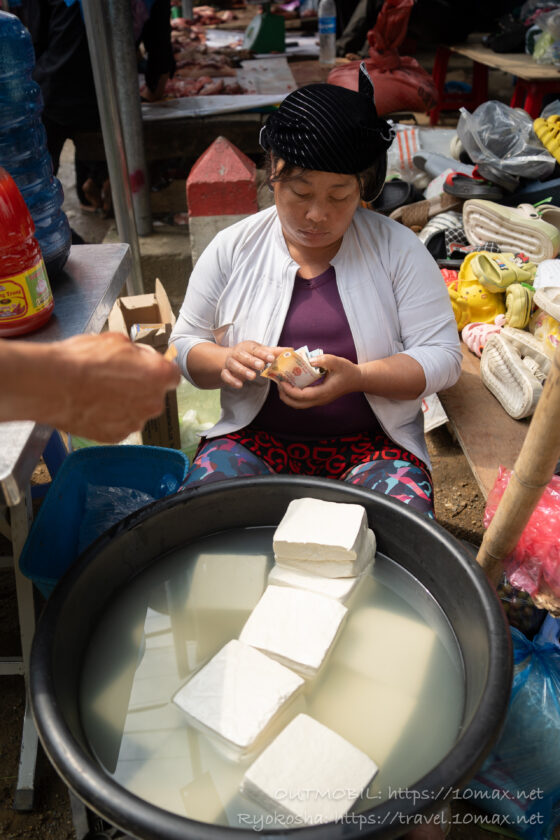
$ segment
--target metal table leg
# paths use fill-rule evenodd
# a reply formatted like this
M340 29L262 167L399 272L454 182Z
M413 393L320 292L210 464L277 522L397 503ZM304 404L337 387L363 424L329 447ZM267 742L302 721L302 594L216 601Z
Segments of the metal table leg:
M26 699L17 785L14 801L14 808L19 811L29 811L33 808L34 792L34 781L38 744L38 737L31 715L29 701L29 685L28 681L30 652L35 628L35 609L33 587L32 581L22 575L19 569L19 557L29 531L32 515L31 491L29 486L20 503L11 509L11 536L22 653L20 663L20 670L11 672L23 673L25 684L25 695Z

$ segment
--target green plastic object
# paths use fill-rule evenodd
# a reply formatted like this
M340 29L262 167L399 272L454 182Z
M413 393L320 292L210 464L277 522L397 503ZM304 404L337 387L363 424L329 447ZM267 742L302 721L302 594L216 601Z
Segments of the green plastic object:
M243 43L243 47L257 53L280 52L285 52L285 22L283 17L272 13L265 7L264 11L253 18L246 28Z

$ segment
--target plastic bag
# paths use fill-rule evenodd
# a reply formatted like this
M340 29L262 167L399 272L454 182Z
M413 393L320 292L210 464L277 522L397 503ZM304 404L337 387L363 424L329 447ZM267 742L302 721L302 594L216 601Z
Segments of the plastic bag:
M177 478L169 473L162 476L159 487L154 495L132 488L117 486L96 485L92 484L87 486L83 517L80 523L78 538L78 554L83 551L103 533L115 524L130 514L151 503L158 499L175 492L179 489L180 483Z
M560 476L554 475L544 491L512 554L505 561L504 568L509 581L515 586L528 592L532 597L548 589L548 594L560 600ZM511 476L511 471L500 466L496 480L487 500L483 523L486 528L492 519Z
M451 158L451 142L456 136L456 129L418 126L395 123L393 127L395 135L387 154L388 159L387 174L388 179L396 176L423 189L427 186L431 179L429 175L415 166L412 158L420 151L437 153Z
M554 61L554 48L555 40L552 34L547 31L543 31L535 39L533 52L532 54L533 58L537 64L552 64Z
M490 164L508 174L529 179L545 178L553 172L556 163L553 157L544 147L533 131L533 121L525 111L514 109L502 102L491 100L479 105L472 114L462 107L457 127L457 133L465 149L475 164Z
M558 642L559 626L556 619L547 619L534 641L530 642L517 630L511 629L514 658L514 674L510 703L502 733L495 747L479 772L462 792L463 798L475 802L478 807L501 817L497 825L529 840L545 840L550 837L559 817L560 785L560 649Z
M547 611L536 606L528 593L512 585L504 575L497 587L497 593L507 618L510 625L524 634L527 638L532 639L541 627L547 615Z
M414 0L385 0L372 29L368 32L369 56L365 61L366 67L374 86L377 112L381 116L397 111L406 110L426 112L437 103L437 91L431 75L414 58L400 55L399 48L406 37L411 10L414 5ZM358 90L358 82L360 61L352 61L334 68L329 74L327 81L354 90Z
M541 118L546 119L550 116L560 114L560 100L556 99L545 106L540 114Z

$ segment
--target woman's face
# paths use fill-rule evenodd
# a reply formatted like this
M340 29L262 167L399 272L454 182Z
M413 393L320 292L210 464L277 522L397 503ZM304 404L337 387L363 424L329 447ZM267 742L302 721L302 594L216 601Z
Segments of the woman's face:
M327 249L340 241L350 224L354 213L360 202L360 193L357 177L351 174L342 174L318 171L296 170L288 179L274 182L274 193L277 210L287 244L303 248ZM276 173L281 169L283 161L277 163Z

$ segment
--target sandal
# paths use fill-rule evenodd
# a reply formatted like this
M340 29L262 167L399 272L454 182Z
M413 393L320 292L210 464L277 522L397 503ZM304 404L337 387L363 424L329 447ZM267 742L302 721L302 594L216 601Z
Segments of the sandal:
M460 172L453 172L448 175L442 189L447 193L466 199L470 198L501 199L504 194L502 189L481 177L477 172L477 168L475 167L472 174L468 175Z
M528 356L523 356L517 346L501 335L491 335L482 352L480 368L481 379L484 384L498 400L509 415L518 420L532 415L542 393L545 376L534 359Z
M479 199L470 199L465 202L463 209L463 220L466 236L471 244L480 247L484 242L493 241L502 246L504 252L523 253L533 262L537 263L555 257L560 248L560 232L557 228L540 218L529 218L522 209L507 207L490 201Z
M538 340L533 334L523 329L519 329L508 325L503 327L502 334L518 351L522 356L531 358L537 363L545 379L549 375L551 367L551 360L547 353L542 341Z
M480 358L483 350L490 336L495 334L499 334L502 329L499 325L489 323L473 322L466 325L461 332L461 336L463 341L468 348L472 352Z
M501 188L509 193L513 193L519 186L520 182L520 178L505 171L491 164L483 163L477 164L477 169L479 176Z
M533 288L517 282L507 287L506 294L506 325L513 328L524 329L528 325L531 316L534 292Z
M459 209L462 204L462 200L456 197L444 193L429 199L425 199L399 208L390 213L389 218L395 219L410 228L415 227L420 230L425 227L429 219L446 210Z
M512 283L532 283L538 266L530 261L522 254L500 253L496 254L484 251L479 251L472 261L472 269L478 281L490 291L495 292L504 292Z
M422 198L422 192L415 186L411 183L400 179L386 181L380 194L373 202L369 203L370 207L378 212L387 214L405 205L420 201Z

